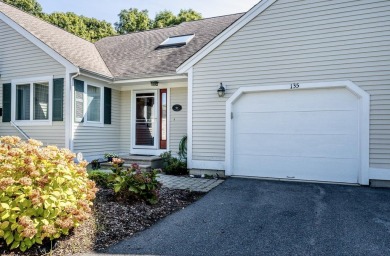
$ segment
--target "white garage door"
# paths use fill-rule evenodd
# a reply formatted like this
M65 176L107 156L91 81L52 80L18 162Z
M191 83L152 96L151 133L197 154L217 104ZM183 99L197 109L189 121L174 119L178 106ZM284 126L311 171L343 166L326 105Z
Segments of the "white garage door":
M332 89L316 89L247 93L242 95L233 106L233 175L305 180L353 183L358 183L359 161L359 142L358 138L359 124L358 97L345 88L334 88Z

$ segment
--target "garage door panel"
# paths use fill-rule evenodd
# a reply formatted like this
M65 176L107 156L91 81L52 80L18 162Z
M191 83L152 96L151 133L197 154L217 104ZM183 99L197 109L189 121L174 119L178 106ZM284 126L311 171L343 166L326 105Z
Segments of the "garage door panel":
M235 160L234 174L244 176L253 176L271 178L292 179L336 182L357 183L356 171L359 167L355 159L338 159L320 158L298 157L251 156L247 155L243 155ZM245 164L248 162L254 163L249 166ZM244 168L238 168L241 166L247 166ZM290 168L286 168L287 165Z
M240 155L256 155L260 156L264 155L297 156L324 157L337 158L355 158L358 154L358 143L355 136L351 135L291 135L269 134L241 134L238 141L235 141L235 152L239 152ZM251 143L255 141L258 143Z
M234 113L232 126L233 136L233 175L267 177L340 182L357 183L360 164L359 141L359 101L356 95L344 88L330 88L326 89L318 89L248 93L243 95L233 104L232 108Z
M351 92L345 89L339 88L333 89L300 90L279 91L277 97L274 96L275 92L260 92L243 94L239 99L240 103L235 105L235 111L238 113L253 108L253 106L257 106L259 110L267 112L272 111L289 111L320 110L349 110L354 109L357 104L355 95Z
M289 134L293 133L310 134L347 134L353 131L356 135L358 131L356 125L358 121L358 117L356 116L354 111L317 111L315 112L292 112L256 113L252 112L246 113L238 113L234 115L235 123L240 125L234 126L234 134L254 132L258 131L259 129L263 132L272 133L285 133ZM288 129L285 128L288 123Z

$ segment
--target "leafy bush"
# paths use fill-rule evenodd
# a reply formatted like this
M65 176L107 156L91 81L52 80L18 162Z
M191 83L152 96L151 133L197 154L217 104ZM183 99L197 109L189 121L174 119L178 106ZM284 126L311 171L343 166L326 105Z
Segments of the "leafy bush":
M172 152L166 152L160 155L163 161L163 170L166 174L173 175L183 175L188 174L187 163L179 159L172 156L171 153Z
M186 135L180 140L179 145L179 151L178 153L180 160L184 160L186 163L187 159L187 135Z
M76 227L83 221L90 217L92 201L97 190L94 182L88 179L86 169L87 162L74 163L75 155L66 149L59 149L54 146L42 147L42 143L31 139L27 142L21 141L20 137L0 137L0 239L4 239L11 250L17 248L24 251L36 243L41 244L46 241L58 238L63 234L67 235L72 228Z
M151 204L157 204L159 197L159 191L160 185L157 180L157 176L158 172L154 170L150 172L142 172L138 164L132 164L132 168L125 169L121 167L114 161L113 164L114 168L112 174L110 174L109 181L113 184L114 191L119 199L126 199L130 198L137 199L141 199L145 200Z
M98 171L93 171L89 173L88 176L89 179L94 181L96 184L97 185L103 188L108 188L110 185L108 180L109 176L109 173Z

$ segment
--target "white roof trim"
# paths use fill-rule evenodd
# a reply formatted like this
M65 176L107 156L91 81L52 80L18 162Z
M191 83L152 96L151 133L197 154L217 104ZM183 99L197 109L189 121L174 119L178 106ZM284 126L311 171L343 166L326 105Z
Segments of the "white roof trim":
M216 37L194 55L177 68L176 71L178 74L182 74L188 72L188 70L207 55L240 29L265 10L277 0L261 0L261 1L235 22L224 31Z
M156 81L161 81L172 80L185 79L189 78L185 75L176 75L172 76L163 76L146 78L134 79L118 80L111 83L112 84L116 84L133 83L145 82Z
M4 22L35 45L46 53L54 59L65 67L68 71L72 73L76 73L79 71L78 67L73 64L50 47L44 43L25 29L18 24L13 20L4 14L5 13L0 12L0 20L4 21Z

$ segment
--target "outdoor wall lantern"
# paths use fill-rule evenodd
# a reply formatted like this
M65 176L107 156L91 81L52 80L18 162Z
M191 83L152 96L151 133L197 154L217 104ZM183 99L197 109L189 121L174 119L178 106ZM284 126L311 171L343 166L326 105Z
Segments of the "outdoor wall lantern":
M224 97L225 96L225 92L226 90L222 83L221 81L219 89L217 91L219 97Z
M151 86L158 86L159 82L157 81L151 81L150 84L151 82Z

